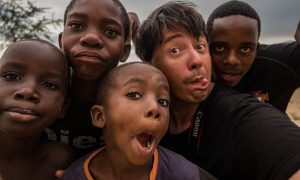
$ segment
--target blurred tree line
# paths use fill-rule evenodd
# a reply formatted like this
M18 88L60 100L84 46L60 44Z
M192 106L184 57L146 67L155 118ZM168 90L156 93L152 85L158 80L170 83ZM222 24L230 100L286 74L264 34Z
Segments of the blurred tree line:
M51 18L45 16L46 14L52 8L37 7L33 1L27 0L26 2L23 0L0 0L0 50L7 47L11 43L24 39L43 39L53 41L51 38L51 27L53 31L53 29L61 25L62 21L61 19L55 19L52 12Z

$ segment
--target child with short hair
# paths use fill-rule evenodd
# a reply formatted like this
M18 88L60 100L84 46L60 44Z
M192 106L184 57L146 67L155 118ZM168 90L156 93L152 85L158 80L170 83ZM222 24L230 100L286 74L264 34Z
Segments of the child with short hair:
M67 106L65 98L69 82L69 65L63 55L58 48L48 42L41 40L23 40L15 43L8 47L0 59L0 134L0 179L33 179L53 180L56 169L64 169L70 164L73 159L73 154L70 148L57 142L44 139L42 136L44 130L65 113Z
M285 113L289 102L295 90L300 87L300 37L299 27L295 33L295 42L264 45L259 44L259 39L261 32L261 21L259 16L255 9L248 3L240 1L228 1L215 9L208 18L207 24L207 28L210 46L210 51L217 83L229 86L243 93L250 93L263 102L269 103L278 109ZM274 81L276 78L276 84Z
M65 172L63 179L140 179L203 179L215 179L195 164L188 161L181 156L157 145L168 129L169 117L169 90L168 81L161 71L151 65L139 62L134 62L121 65L110 72L99 85L97 101L97 105L94 105L91 110L91 115L95 126L103 129L104 138L106 146L101 148L72 164Z
M129 39L130 23L126 10L119 0L72 0L66 8L64 18L64 29L59 38L60 46L64 54L69 61L73 71L71 78L70 105L65 117L61 121L57 121L50 129L51 138L69 145L76 153L76 157L80 157L93 150L103 145L102 130L98 129L93 126L89 111L92 106L96 101L96 91L98 82L108 71L117 66L119 62L124 62L128 58L131 48Z

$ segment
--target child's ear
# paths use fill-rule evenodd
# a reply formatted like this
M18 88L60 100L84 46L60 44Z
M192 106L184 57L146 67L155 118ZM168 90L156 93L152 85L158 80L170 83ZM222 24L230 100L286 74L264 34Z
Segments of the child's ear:
M93 125L96 127L100 128L104 128L105 124L104 109L104 107L99 105L96 105L92 106L92 107L90 111L91 116Z
M128 58L130 54L131 49L131 45L130 42L125 41L127 42L125 42L124 53L122 57L121 56L120 62L125 62Z
M260 49L261 45L258 41L256 49L256 55L257 55Z
M58 38L59 48L62 49L62 41L61 43L62 37L62 32L60 32L58 36Z
M59 119L65 118L64 117L67 111L70 104L70 99L66 97L62 106L61 110L59 114Z

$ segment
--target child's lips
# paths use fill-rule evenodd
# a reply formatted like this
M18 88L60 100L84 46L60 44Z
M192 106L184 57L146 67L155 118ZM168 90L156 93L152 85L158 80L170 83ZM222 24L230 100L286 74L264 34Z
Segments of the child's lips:
M99 54L95 52L86 51L82 51L84 52L81 52L75 55L74 57L77 59L82 60L80 61L93 62L102 62L103 60L102 56Z
M241 76L241 73L235 73L227 72L223 72L222 74L221 72L222 78L226 81L231 82L236 80L237 78Z
M22 108L16 107L14 108L10 108L5 110L5 112L6 112L12 117L16 120L19 121L26 122L36 119L40 117L38 113L31 109L26 108Z

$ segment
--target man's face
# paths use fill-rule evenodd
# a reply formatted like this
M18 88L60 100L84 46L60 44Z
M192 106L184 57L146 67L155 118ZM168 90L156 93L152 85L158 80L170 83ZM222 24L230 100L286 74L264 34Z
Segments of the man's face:
M226 17L214 19L213 26L210 36L210 50L212 58L213 65L216 75L218 82L219 83L230 86L235 86L248 71L252 65L256 55L258 44L258 25L256 20L244 16L238 15L234 15Z
M170 30L168 29L164 30L163 40L161 44L157 44L154 49L153 56L152 61L151 59L152 64L162 71L168 79L171 91L172 98L187 103L198 103L206 99L209 93L210 88L211 74L211 61L210 57L208 44L204 36L199 37L198 39L194 37L183 28L179 28L176 30Z

